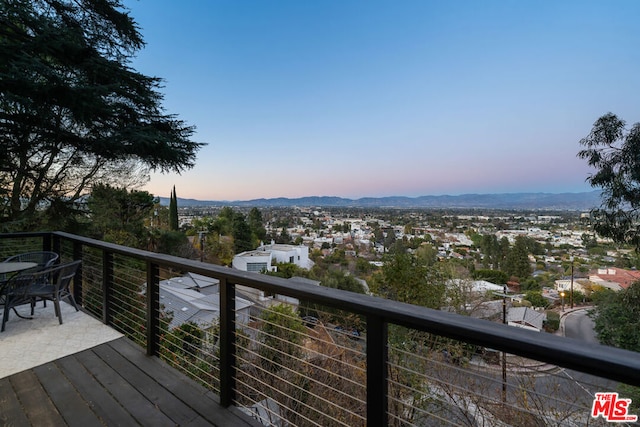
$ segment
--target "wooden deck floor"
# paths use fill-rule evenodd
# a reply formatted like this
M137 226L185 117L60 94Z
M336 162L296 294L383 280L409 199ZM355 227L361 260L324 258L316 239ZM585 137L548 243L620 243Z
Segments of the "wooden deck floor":
M255 422L242 414L235 408L225 409L218 404L214 394L154 357L147 357L143 351L125 338L121 338L0 380L0 425L31 426L155 426L256 426Z

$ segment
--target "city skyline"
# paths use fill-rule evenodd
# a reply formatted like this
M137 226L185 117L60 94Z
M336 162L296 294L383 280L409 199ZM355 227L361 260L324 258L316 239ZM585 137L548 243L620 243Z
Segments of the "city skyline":
M634 53L640 37L634 18L640 11L640 3L630 1L498 2L357 1L303 2L125 0L147 44L130 65L140 72L164 78L165 110L197 128L194 140L209 144L199 152L195 168L180 175L153 175L144 189L165 198L175 184L179 197L203 200L243 200L280 197L335 196L346 198L539 192L554 193L593 191L585 181L590 171L584 160L577 159L579 140L587 135L596 119L610 110L631 125L640 120L640 108L632 95L640 90L639 59Z

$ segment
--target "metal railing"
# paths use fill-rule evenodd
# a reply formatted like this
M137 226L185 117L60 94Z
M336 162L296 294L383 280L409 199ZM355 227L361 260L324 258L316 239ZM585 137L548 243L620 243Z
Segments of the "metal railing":
M619 391L621 385L640 387L640 358L637 353L580 341L369 296L283 279L125 247L61 232L0 234L0 257L33 250L52 250L60 254L63 262L82 258L83 264L74 281L74 296L83 309L146 348L147 354L160 357L219 394L222 406L237 405L266 425L373 425L600 425L605 420L589 416L595 392ZM200 288L201 299L194 299L195 290L180 281L186 272L218 280L214 293ZM300 301L287 309L272 304L276 299L263 295L283 295ZM207 316L181 322L186 312L208 304ZM251 303L250 290L263 293ZM176 306L176 301L186 301L184 306Z

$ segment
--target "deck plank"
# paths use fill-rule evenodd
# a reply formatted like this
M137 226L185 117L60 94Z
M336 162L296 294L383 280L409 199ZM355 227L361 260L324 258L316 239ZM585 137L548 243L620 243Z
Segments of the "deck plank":
M89 426L102 424L100 420L69 381L54 363L50 363L34 368L33 370L45 391L67 424L72 425L84 425Z
M39 381L33 370L27 370L10 377L10 382L16 391L16 395L22 404L30 424L36 426L41 426L62 427L67 425L54 405L49 398Z
M0 380L0 425L67 426L121 425L211 427L258 426L257 422L234 408L224 408L220 406L216 397L212 392L155 357L146 356L144 351L126 338L120 338Z
M185 375L176 370L157 358L150 358L130 341L123 339L113 341L108 344L132 363L137 364L160 384L180 397L202 416L212 424L218 426L236 426L240 425L251 426L260 425L239 412L236 408L230 408L226 410L220 410L219 401L214 393L194 381L187 379Z
M117 372L125 379L143 396L153 405L172 421L176 425L181 425L189 423L199 416L197 413L187 405L176 397L166 389L160 386L152 376L129 361L116 351L110 346L101 346L94 349L94 352L115 371Z
M106 363L93 351L85 351L77 355L78 360L90 371L101 385L106 390L118 401L120 405L136 419L136 422L142 425L159 426L174 426L175 424L157 408L116 371L115 371Z
M4 426L13 425L28 425L29 421L24 413L23 408L15 393L12 385L8 378L0 379L0 425Z
M78 360L75 356L69 356L54 362L74 385L87 404L98 417L107 425L131 426L136 424L135 419L115 400L111 394L106 391L96 380L93 376Z

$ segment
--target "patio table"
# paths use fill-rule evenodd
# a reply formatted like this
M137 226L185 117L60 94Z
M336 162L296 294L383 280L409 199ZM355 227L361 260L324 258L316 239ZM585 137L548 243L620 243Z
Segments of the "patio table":
M36 267L38 264L34 262L0 262L0 274L3 274L19 272L25 270Z
M35 262L0 262L0 298L2 301L2 305L4 305L4 300L6 296L4 286L7 282L7 274L16 273L36 267L39 265ZM21 318L26 319L32 319L32 317L24 316L19 313L16 309L16 307L12 307L16 315Z

